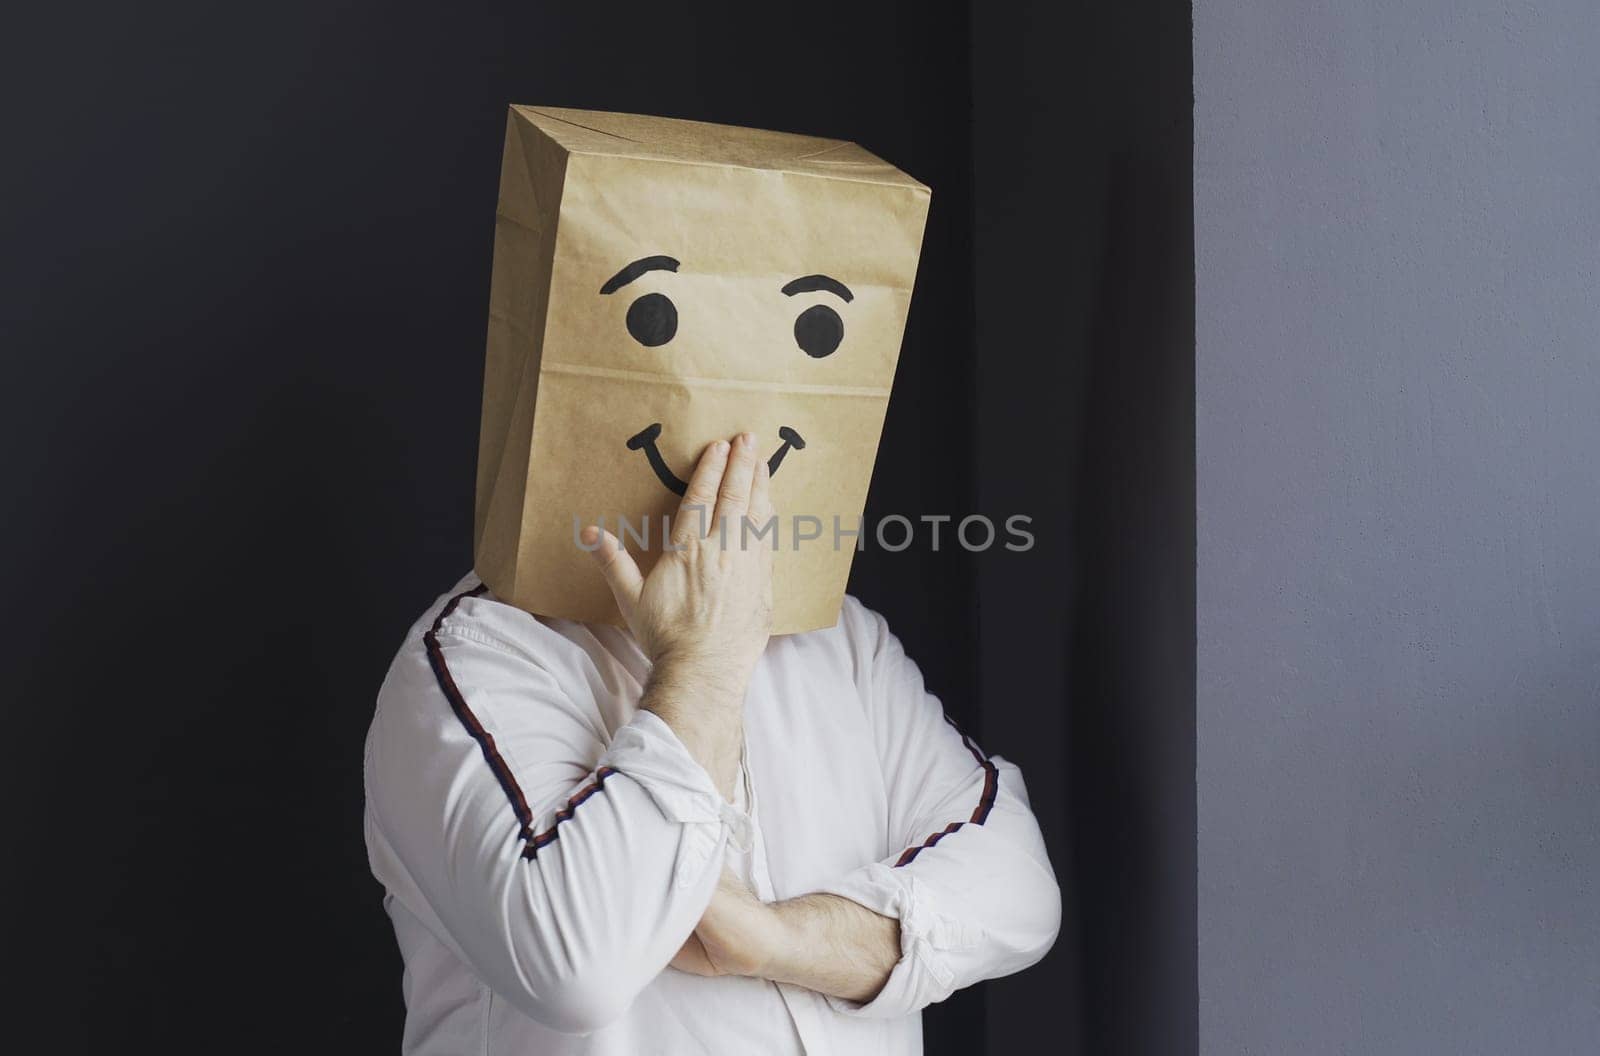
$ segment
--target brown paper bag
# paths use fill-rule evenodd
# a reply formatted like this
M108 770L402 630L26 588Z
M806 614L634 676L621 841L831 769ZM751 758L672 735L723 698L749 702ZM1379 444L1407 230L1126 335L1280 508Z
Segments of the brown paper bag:
M928 188L850 142L634 115L513 106L508 119L495 238L475 516L475 570L497 595L533 613L590 622L621 622L609 590L577 537L582 526L603 521L649 570L661 550L663 519L677 509L681 487L707 443L748 430L772 442L775 502L775 634L832 626L840 609L864 504L907 314L930 195ZM772 534L747 545L774 545Z

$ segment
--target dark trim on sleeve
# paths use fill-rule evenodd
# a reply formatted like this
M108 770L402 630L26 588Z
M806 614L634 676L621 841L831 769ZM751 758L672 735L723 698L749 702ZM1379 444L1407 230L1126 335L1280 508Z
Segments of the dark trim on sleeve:
M958 830L965 824L983 825L992 809L998 790L998 770L971 738L945 713L944 718L961 737L964 744L977 761L986 775L978 803L967 821L952 822L943 829L929 836L922 844L906 849L895 863L896 868L907 865L913 861L922 850L935 845L944 837Z
M522 852L524 858L535 858L537 850L556 840L559 836L558 827L561 823L571 819L577 807L597 791L602 790L607 777L617 772L613 767L601 766L595 771L595 779L567 800L567 804L557 811L551 824L545 831L532 837Z
M486 761L512 806L518 825L518 838L527 844L522 851L523 858L534 859L538 850L557 839L559 825L573 816L575 809L603 786L606 778L617 771L602 765L595 773L594 779L568 799L565 806L557 810L550 826L542 833L533 833L533 816L522 790L510 768L499 751L494 739L470 708L448 668L438 638L442 626L463 599L485 595L488 587L481 585L450 599L423 637L427 656L439 686L454 713L479 746Z

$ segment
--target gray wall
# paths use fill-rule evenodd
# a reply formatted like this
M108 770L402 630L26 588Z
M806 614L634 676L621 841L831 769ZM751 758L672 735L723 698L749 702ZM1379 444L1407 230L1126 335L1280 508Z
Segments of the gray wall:
M1560 2L1201 0L1195 11L1196 96L1199 956L1202 1053L1594 1053L1600 1044L1600 271L1600 4Z

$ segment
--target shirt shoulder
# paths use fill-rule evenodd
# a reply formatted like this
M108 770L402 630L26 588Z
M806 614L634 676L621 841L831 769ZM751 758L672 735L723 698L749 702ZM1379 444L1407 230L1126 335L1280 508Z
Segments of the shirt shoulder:
M884 617L852 595L845 594L838 626L854 640L865 640L874 641L880 636L888 633L888 626Z
M365 778L369 804L405 795L424 774L433 774L439 787L448 786L460 773L475 772L491 754L509 771L525 775L553 763L563 765L595 756L623 722L631 717L647 665L632 642L619 629L541 618L500 601L471 575L435 600L412 625L389 667L378 694L366 741Z
M864 665L870 665L874 659L881 656L888 645L896 641L884 617L852 595L846 594L839 619L832 631L841 647L847 650L853 659Z
M469 574L434 601L410 627L391 664L379 695L378 712L422 706L436 712L436 696L452 687L465 694L502 687L517 687L524 691L547 690L579 701L591 697L590 686L642 681L648 666L629 636L619 629L540 617L498 599L475 575Z
M633 667L633 660L644 658L626 631L612 626L582 624L573 621L539 616L499 599L473 574L469 574L434 602L409 630L401 653L425 650L430 639L460 639L492 647L554 672L569 666L617 663Z
M772 638L765 659L770 669L783 672L808 683L848 681L863 695L871 686L874 666L890 636L884 618L854 597L846 594L837 621L832 627Z

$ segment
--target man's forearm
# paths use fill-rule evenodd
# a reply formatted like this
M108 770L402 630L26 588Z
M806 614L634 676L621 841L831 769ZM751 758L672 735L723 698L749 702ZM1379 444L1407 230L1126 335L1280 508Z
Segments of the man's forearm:
M868 1002L879 993L900 957L899 921L874 912L849 899L829 894L812 894L770 905L779 924L770 957L761 973L764 977L853 1001Z
M742 747L742 690L705 676L696 666L688 663L663 661L653 669L641 701L641 707L653 712L669 726L691 755L706 771L721 794L731 800Z

